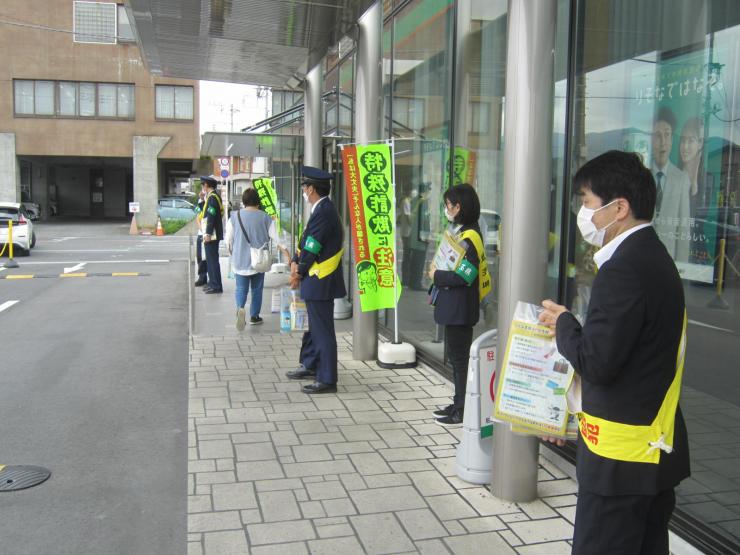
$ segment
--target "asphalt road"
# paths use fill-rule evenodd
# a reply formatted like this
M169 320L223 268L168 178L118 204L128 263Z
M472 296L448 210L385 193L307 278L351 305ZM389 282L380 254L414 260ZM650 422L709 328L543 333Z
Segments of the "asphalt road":
M129 237L127 224L38 224L38 242L30 257L18 257L19 269L0 271L0 277L30 274L48 276L14 280L0 279L0 464L27 464L48 467L53 474L45 484L23 491L0 493L0 552L10 554L180 554L186 551L188 331L188 237ZM66 270L70 273L141 273L146 275L112 277L56 277Z

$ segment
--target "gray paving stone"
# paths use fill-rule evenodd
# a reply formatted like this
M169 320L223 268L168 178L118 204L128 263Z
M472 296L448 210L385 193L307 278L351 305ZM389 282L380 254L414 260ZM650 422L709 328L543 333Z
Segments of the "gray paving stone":
M236 482L233 471L225 471L223 472L203 472L195 474L196 480L196 484L203 485L225 483L231 483Z
M212 510L211 499L210 495L197 495L193 496L188 496L188 513L194 513L209 512Z
M577 495L564 495L562 496L555 496L541 499L551 507L556 508L570 506L575 506L577 502Z
M337 481L310 483L306 485L306 489L311 500L320 500L329 499L346 498L347 494L341 482Z
M523 542L510 530L504 530L497 533L511 546L515 547L523 545Z
M240 409L226 409L225 412L227 420L231 423L264 422L265 422L266 418L264 410L257 408L244 408Z
M405 474L399 473L395 474L391 473L390 474L374 475L365 476L365 481L368 488L374 488L410 485L411 481Z
M444 521L444 524L450 536L463 535L467 533L466 529L462 525L459 521L455 520Z
M314 539L316 535L310 521L304 520L282 522L246 525L250 544L255 546L269 544L300 541Z
M570 555L572 551L572 546L563 540L562 542L549 542L544 544L530 545L524 545L516 549L517 552L522 555Z
M354 473L350 474L344 474L340 475L340 479L345 487L348 491L367 489L367 485L363 479L359 474Z
M414 542L418 552L422 555L449 555L450 552L442 541L438 539L433 539Z
M296 462L309 462L329 460L333 460L333 457L325 445L303 445L299 446L294 446L292 449L294 457Z
M270 432L270 436L271 440L275 446L290 446L299 445L302 443L294 431L278 431L276 432Z
M249 432L245 433L239 433L231 435L231 440L234 444L255 443L270 441L271 440L270 436L268 432Z
M188 515L188 531L191 533L215 531L221 530L238 529L242 528L241 522L237 511L228 511L230 512L202 513Z
M214 510L219 511L248 509L257 508L257 504L254 491L254 485L251 483L237 483L233 484L213 484L212 491Z
M254 483L258 492L265 491L292 490L303 489L303 482L297 478L285 478L287 479L261 480Z
M327 446L330 451L335 455L357 453L370 452L374 451L373 449L367 441L357 441L355 442L349 442L329 444Z
M188 542L187 547L187 555L203 555L203 550L201 542Z
M383 410L375 410L371 411L356 411L351 413L354 420L357 424L370 424L387 422L391 422L390 418Z
M331 538L347 536L354 536L354 531L349 524L334 524L336 525L320 526L316 526L317 533L320 538Z
M339 461L328 461L305 463L284 464L283 467L285 472L288 477L298 477L313 476L317 475L350 473L354 472L354 468L350 462L345 460Z
M539 519L550 518L558 516L557 513L541 500L537 500L527 503L517 503L518 508L528 515L528 517L533 520Z
M402 511L395 513L408 534L413 540L417 540L442 537L447 535L447 531L429 509L418 509L416 510Z
M299 503L300 509L304 519L309 519L322 518L327 516L320 501L307 501Z
M247 509L240 511L241 520L244 525L249 524L255 523L259 523L263 522L261 513L259 509Z
M215 460L194 460L188 462L188 473L211 472L216 471Z
M495 532L489 532L478 534L470 534L443 539L453 553L491 553L500 554L517 553Z
M416 442L407 434L405 430L391 429L393 430L380 430L378 433L382 439L390 448L411 447L417 446Z
M229 457L233 457L233 446L231 440L219 440L215 441L199 441L198 447L201 460L202 459L211 459Z
M365 552L356 537L333 538L329 539L313 540L308 542L310 553L313 555L364 555Z
M321 420L300 420L293 423L293 427L296 433L300 435L305 434L326 432L326 428Z
M416 472L409 473L408 476L413 482L416 487L423 496L429 496L446 494L455 492L446 479L437 472L433 470L434 471Z
M392 448L379 450L379 454L387 461L404 461L433 458L432 454L426 447L409 447L407 448Z
M295 520L301 519L302 515L292 490L285 491L279 491L259 492L257 495L262 512L264 521L269 522Z
M204 534L205 555L249 555L249 550L245 534L243 530L235 531L212 532Z
M569 506L567 507L562 507L557 509L557 513L559 514L569 522L574 525L575 521L576 506Z
M508 524L511 529L525 544L547 542L559 540L571 539L573 534L573 527L569 522L562 518L547 519L534 521L526 521Z
M379 440L380 436L375 432L371 426L367 425L352 425L348 426L340 426L340 430L347 441L366 441Z
M365 476L375 474L386 474L391 472L390 468L379 454L372 452L374 453L368 453L350 454L349 456L358 473Z
M441 521L474 517L478 516L469 504L465 502L461 496L456 494L427 497L426 501L437 516Z
M476 510L481 516L498 515L507 513L520 512L516 504L498 499L485 489L480 488L462 490L458 493L467 500Z
M300 435L301 444L308 445L335 443L343 440L343 436L337 432L332 433L326 432L321 433L305 433Z
M240 423L235 424L225 424L197 425L198 436L201 437L205 435L220 434L231 434L240 433L245 431L244 425Z
M216 459L216 467L218 471L235 470L235 463L233 458L226 458L224 459Z
M408 473L421 471L434 470L435 467L431 464L429 460L417 460L413 461L406 461L390 462L389 464L393 471L396 472Z
M263 480L279 478L284 478L285 475L281 466L275 460L270 461L256 461L245 463L237 463L236 468L237 476L239 481L248 481Z
M411 509L426 508L426 504L422 498L413 487L407 486L401 486L399 487L380 488L368 490L350 492L350 497L360 513L373 513L391 511L397 511Z
M460 522L468 532L473 533L480 532L495 531L507 529L507 527L501 519L495 516L489 516L487 517L481 517L465 519L460 520Z
M413 551L414 546L392 513L373 515L363 515L351 517L351 521L358 534L359 538L368 554L373 555Z
M263 443L258 443L238 445L235 446L237 461L243 462L246 461L266 461L274 459L278 456L277 455L271 442L267 442Z
M308 555L309 551L305 543L283 543L285 544L273 545L269 545L254 547L252 549L252 555Z
M321 502L327 517L335 517L353 515L357 514L357 511L350 499L346 498L325 500Z

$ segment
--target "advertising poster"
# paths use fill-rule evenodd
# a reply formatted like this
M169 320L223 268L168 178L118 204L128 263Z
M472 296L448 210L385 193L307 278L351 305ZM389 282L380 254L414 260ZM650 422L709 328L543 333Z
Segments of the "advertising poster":
M393 156L391 144L386 143L369 145L347 145L342 150L345 184L347 196L359 294L363 312L395 307L394 289L396 285L396 276L394 266L395 254L395 192L393 180ZM401 285L399 281L397 290L400 297Z
M258 194L262 208L269 215L275 220L277 229L281 229L280 226L278 203L276 191L271 177L264 177L262 178L254 179L252 183Z
M673 258L683 279L713 283L717 244L719 209L722 203L721 178L721 141L715 139L723 136L725 123L713 116L717 104L726 94L720 74L722 70L722 50L702 49L694 52L675 54L667 53L657 60L654 72L636 71L631 77L633 102L629 105L630 132L625 136L624 149L641 153L656 180L657 194L654 227ZM639 133L637 129L647 129L647 134Z

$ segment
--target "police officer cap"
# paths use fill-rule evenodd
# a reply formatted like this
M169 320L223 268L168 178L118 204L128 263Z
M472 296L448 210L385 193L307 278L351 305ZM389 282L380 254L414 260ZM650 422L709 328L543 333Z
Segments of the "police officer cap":
M218 184L218 180L212 177L208 176L200 176L200 180L202 184L207 184L212 187L216 188Z
M305 179L311 181L329 184L329 180L333 179L333 175L321 169L309 166L303 166L302 170L302 174Z

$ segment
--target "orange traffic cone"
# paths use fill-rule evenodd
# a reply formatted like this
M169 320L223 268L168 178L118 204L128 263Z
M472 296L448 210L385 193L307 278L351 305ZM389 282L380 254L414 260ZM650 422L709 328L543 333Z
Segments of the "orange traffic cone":
M157 237L158 236L162 236L164 235L164 231L162 227L160 218L158 217L156 232Z
M133 215L130 227L130 235L138 235L138 232L139 233L135 215Z

